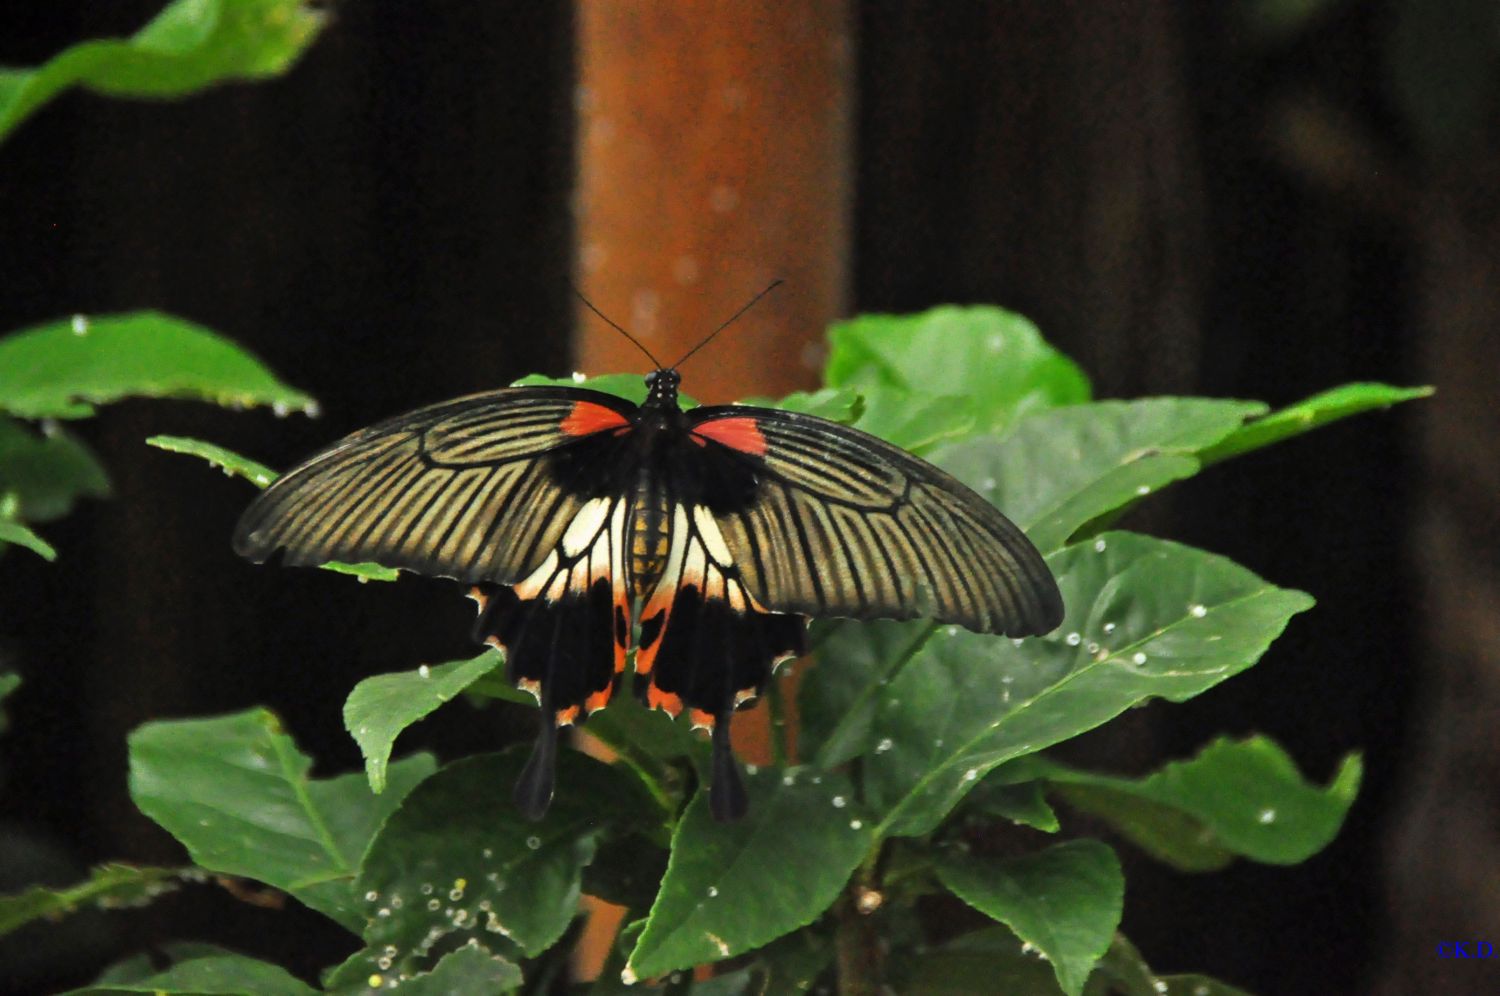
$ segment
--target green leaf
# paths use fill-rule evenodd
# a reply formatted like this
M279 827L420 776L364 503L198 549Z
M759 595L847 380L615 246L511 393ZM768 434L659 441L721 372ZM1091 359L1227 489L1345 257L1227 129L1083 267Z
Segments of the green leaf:
M489 951L472 938L467 944L445 955L430 972L416 975L400 981L399 988L403 996L448 996L472 994L487 996L515 991L523 982L521 969L512 962Z
M116 993L182 994L186 996L314 996L317 992L279 966L226 950L185 958L162 971L135 978L121 977L136 974L132 972L105 973L108 980L103 979L90 986L71 991L64 996L101 996Z
M107 498L111 492L108 474L89 448L73 435L51 423L44 424L39 435L17 420L0 417L0 492L15 494L18 503L16 518L32 522L53 521L69 513L79 498Z
M974 431L978 422L976 406L972 398L961 396L926 394L878 383L862 387L865 406L857 427L917 455L924 455L935 446L966 436Z
M145 439L148 445L170 452L195 456L223 470L226 476L239 477L262 489L274 482L279 474L264 465L215 444L191 438L166 435L157 435Z
M94 405L134 396L200 399L231 407L271 405L279 412L300 410L314 415L317 405L311 397L278 381L260 362L227 339L191 322L156 312L148 311L90 318L81 315L18 332L0 340L0 409L24 417L80 418L94 415Z
M611 374L594 377L585 377L577 373L569 377L550 377L539 374L532 374L515 381L512 386L555 386L574 387L597 391L626 399L638 405L646 399L647 391L643 376L636 374ZM687 395L679 395L679 405L685 410L697 407L698 403Z
M393 744L399 733L463 691L478 678L497 667L504 658L492 651L470 659L432 666L424 665L413 671L376 675L360 681L347 696L343 711L344 726L357 742L364 758L370 788L376 793L384 791L386 768Z
M1094 965L1108 948L1123 910L1124 879L1117 857L1107 845L1092 839L1063 842L1034 854L1006 860L954 854L941 858L935 868L942 883L972 907L1011 928L1017 935L1040 951L1051 963L1060 986L1068 996L1079 996Z
M733 824L718 824L711 818L705 792L700 792L686 810L674 835L668 868L646 926L629 959L628 973L643 978L728 958L760 946L813 921L830 906L872 844L870 817L855 800L852 784L844 774L795 769L784 773L772 770L756 771L746 780L751 800L748 816Z
M1121 994L1125 996L1238 996L1250 996L1242 990L1202 975L1157 975L1144 960L1137 949L1122 935L1117 933L1109 949L1099 963L1087 989L1088 994Z
M863 623L814 621L812 631L812 646L816 647L817 661L799 687L799 712L801 719L799 743L802 756L813 757L820 768L832 768L862 754L871 747L874 716L879 699L891 677L908 663L935 629L932 623L877 620Z
M49 561L55 561L58 555L54 548L29 528L21 523L0 517L0 552L8 544L16 544L29 549Z
M831 326L831 349L824 377L829 386L862 389L878 383L901 388L921 396L961 396L972 400L980 431L995 431L1025 416L1049 408L1083 402L1089 399L1089 384L1077 365L1047 344L1033 324L1017 314L988 306L965 307L945 306L914 315L865 315Z
M1161 860L1185 870L1206 870L1223 866L1234 854L1265 863L1289 865L1306 860L1333 840L1357 794L1363 768L1358 754L1346 757L1326 789L1307 782L1284 750L1268 737L1256 736L1241 740L1218 738L1189 760L1173 762L1141 780L1076 771L1046 759L1036 759L1032 766L1069 804L1109 821L1124 835Z
M1155 398L1129 402L1109 401L1071 407L1034 416L1019 424L1002 442L986 436L951 446L933 455L934 461L991 501L1022 528L1044 554L1062 547L1077 530L1100 516L1130 504L1170 482L1194 475L1202 466L1196 454L1239 430L1247 418L1267 410L1261 403L1190 398Z
M11 672L0 672L0 704L22 684L21 675ZM8 729L8 716L4 710L0 708L0 735Z
M63 888L34 886L19 894L0 896L0 937L30 922L44 917L53 920L74 912L81 906L87 905L105 909L144 905L162 893L172 891L180 880L200 875L195 870L132 866L118 863L108 863L95 868L87 881Z
M366 855L355 889L361 895L366 944L387 951L399 969L410 972L445 936L469 934L484 943L510 941L531 957L539 954L560 938L577 912L581 869L593 859L598 836L606 831L626 832L654 810L628 773L567 749L559 753L556 796L544 819L530 823L516 810L510 791L526 760L525 748L475 757L452 763L414 789L377 834Z
M1320 393L1288 407L1250 421L1200 454L1201 461L1206 465L1255 450L1347 417L1374 409L1385 408L1404 401L1431 396L1435 392L1432 387L1401 388L1379 383L1351 383Z
M75 44L35 69L0 69L0 139L57 94L75 85L111 96L157 98L177 97L222 81L265 77L283 74L318 33L327 17L305 0L175 0L129 40L95 40Z
M853 390L830 388L825 388L812 392L794 392L779 399L761 398L748 398L738 403L773 408L810 415L847 425L855 423L861 417L864 407L864 400L861 394Z
M1227 559L1173 543L1129 533L1108 533L1048 557L1068 610L1060 628L1045 638L1015 641L977 634L952 626L940 627L883 691L871 734L881 742L865 761L867 798L886 812L881 830L916 837L930 832L987 771L999 764L1077 735L1154 696L1182 702L1255 663L1293 615L1310 607L1313 599L1300 592L1277 588Z
M137 806L186 846L196 864L212 872L249 877L289 892L305 904L357 932L365 923L351 885L361 856L375 832L411 788L436 767L430 756L418 755L390 767L388 791L373 796L359 773L315 780L307 777L311 762L282 730L278 718L265 709L255 709L225 717L148 723L129 737L130 792Z
M897 991L925 996L974 996L979 993L1014 993L1029 996L1052 996L1061 993L1054 973L1032 948L1002 925L962 935L940 946L923 951L903 964L897 963Z
M1061 828L1056 814L1046 800L1042 782L1033 780L1010 784L999 781L997 777L1012 766L1004 765L983 781L966 799L966 807L973 811L1001 818L1048 833L1055 833Z

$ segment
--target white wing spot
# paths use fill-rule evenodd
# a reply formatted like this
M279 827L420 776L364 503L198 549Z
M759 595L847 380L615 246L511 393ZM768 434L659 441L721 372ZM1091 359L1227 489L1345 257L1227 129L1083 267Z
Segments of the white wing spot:
M694 525L705 546L710 557L718 566L730 566L733 562L733 558L709 510L703 506L694 506L692 512Z
M610 508L609 498L600 497L587 502L577 513L565 532L561 544L563 553L570 558L579 556L588 548L603 526Z

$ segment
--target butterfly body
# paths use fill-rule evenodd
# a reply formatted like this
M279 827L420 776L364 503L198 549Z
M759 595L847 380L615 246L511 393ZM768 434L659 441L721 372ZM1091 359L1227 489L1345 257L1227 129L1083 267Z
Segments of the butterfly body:
M557 727L581 722L611 699L633 657L635 692L645 704L714 731L712 810L722 820L743 814L746 795L729 747L729 717L761 693L776 662L801 652L808 615L903 619L926 615L982 631L1017 636L1045 632L1060 623L1063 608L1052 576L1025 536L979 496L936 468L870 435L811 416L742 405L680 409L675 369L649 374L642 405L578 387L508 388L425 408L351 435L284 475L247 511L235 533L236 550L259 561L282 549L288 565L363 560L467 581L480 607L475 638L505 650L512 680L535 694L547 718L516 795L522 810L538 817L550 802Z

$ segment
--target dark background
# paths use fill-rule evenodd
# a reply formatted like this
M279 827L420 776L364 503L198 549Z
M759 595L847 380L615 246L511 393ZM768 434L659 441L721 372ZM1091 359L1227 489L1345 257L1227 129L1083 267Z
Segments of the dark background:
M359 764L339 717L344 694L360 676L468 655L469 605L448 582L355 585L325 572L265 571L234 558L227 541L250 488L141 443L157 431L199 436L281 467L347 431L418 404L569 368L573 99L572 14L565 4L373 1L340 5L335 23L285 79L156 105L69 94L0 144L0 330L74 314L151 307L182 315L234 337L323 404L319 421L164 402L122 404L79 428L111 468L117 495L46 529L61 559L6 556L0 603L0 654L23 674L0 766L0 890L39 875L64 883L101 859L177 863L182 852L128 803L124 736L144 720L272 706L325 773ZM1092 375L1101 397L1192 392L1286 403L1350 379L1432 382L1464 392L1463 364L1500 369L1495 354L1436 349L1448 331L1430 302L1465 245L1466 279L1489 280L1494 240L1495 50L1465 48L1484 6L1458 3L1436 22L1408 3L1325 3L1307 20L1279 23L1274 3L1174 5L1135 0L1114 4L855 4L856 119L851 311L913 310L948 301L1000 303L1025 313ZM1241 864L1211 876L1176 875L1128 853L1125 931L1159 970L1201 970L1261 993L1360 993L1422 977L1435 945L1448 925L1483 927L1471 908L1415 926L1399 863L1422 843L1401 815L1436 748L1421 742L1447 678L1432 645L1431 477L1418 406L1357 419L1206 473L1136 525L1228 555L1271 580L1319 598L1255 669L1185 706L1136 711L1124 733L1139 771L1189 753L1218 733L1274 735L1321 782L1348 750L1366 751L1367 782L1338 841L1296 869ZM214 939L311 973L348 952L342 932L302 909L256 910L212 889L190 889L147 910L28 932L0 951L0 984L22 993L82 981L119 953L174 938ZM33 65L76 39L133 32L159 5L52 0L0 12L0 64ZM458 704L402 740L453 754L525 736L531 718ZM1494 540L1492 500L1462 472L1442 486L1465 492L1471 552ZM1464 745L1484 772L1496 766L1481 723Z

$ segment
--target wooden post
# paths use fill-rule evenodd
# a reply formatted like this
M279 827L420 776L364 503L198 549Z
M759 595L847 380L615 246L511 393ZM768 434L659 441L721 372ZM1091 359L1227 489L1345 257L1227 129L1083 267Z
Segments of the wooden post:
M851 44L845 0L811 4L581 0L577 9L578 186L576 193L576 284L602 311L633 332L663 364L671 364L775 278L787 283L684 367L683 391L705 404L814 386L824 328L844 312L848 280ZM647 370L650 364L629 342L579 306L577 366L588 374ZM765 707L735 719L735 743L742 758L764 763L769 757ZM595 976L619 918L597 911L576 966L581 977Z

